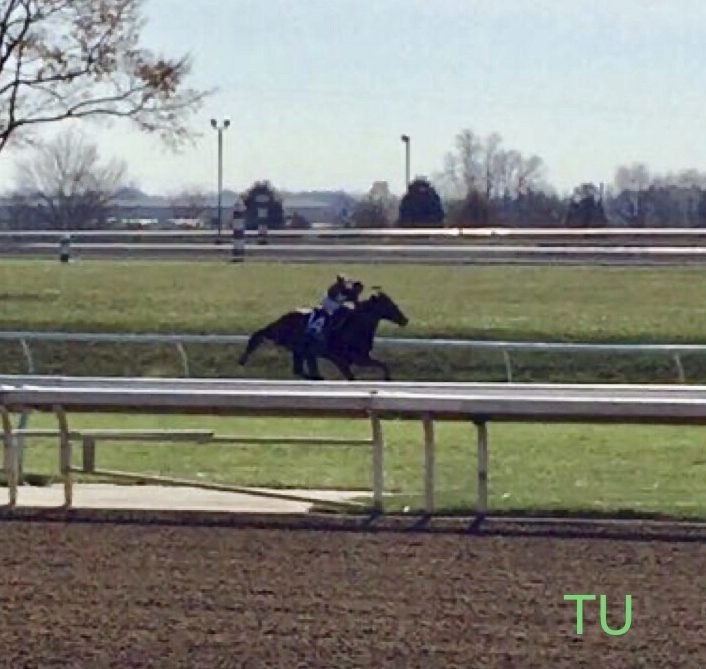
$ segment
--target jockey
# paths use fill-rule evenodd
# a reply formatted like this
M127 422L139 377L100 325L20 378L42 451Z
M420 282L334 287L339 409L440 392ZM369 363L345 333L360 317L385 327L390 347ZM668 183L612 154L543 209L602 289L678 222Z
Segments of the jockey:
M329 287L320 307L313 312L308 325L308 332L323 340L324 329L329 329L329 323L333 324L338 321L342 322L340 318L348 313L347 309L342 309L346 303L350 302L356 305L364 287L361 281L350 281L343 275L338 274L336 278L336 282Z
M346 302L351 302L356 305L363 288L363 284L359 281L350 281L343 275L338 274L335 283L329 287L321 305L328 315L332 315L338 311Z

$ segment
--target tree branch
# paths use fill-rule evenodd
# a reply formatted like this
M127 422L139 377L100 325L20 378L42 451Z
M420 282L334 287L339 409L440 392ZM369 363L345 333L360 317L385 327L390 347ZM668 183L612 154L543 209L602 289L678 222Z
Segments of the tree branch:
M67 119L100 116L132 119L143 131L156 132L177 143L190 135L187 121L211 91L197 91L184 88L184 81L191 68L187 56L172 60L157 58L138 45L142 23L138 10L143 0L6 0L7 4L0 14L0 115L0 152L17 131L25 139L30 128Z

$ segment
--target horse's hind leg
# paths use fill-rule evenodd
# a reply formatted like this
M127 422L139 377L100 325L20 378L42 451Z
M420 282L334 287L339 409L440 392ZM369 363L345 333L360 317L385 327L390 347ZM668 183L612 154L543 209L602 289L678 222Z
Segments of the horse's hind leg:
M292 370L294 375L303 378L307 378L304 368L304 358L302 354L297 352L293 352L292 355L293 366Z
M263 328L263 329L256 331L249 339L245 352L240 357L238 361L240 365L245 365L247 361L254 351L268 338L269 334L268 328Z
M322 376L318 367L318 361L316 356L308 355L306 357L306 361L309 372L307 378L311 380L324 380Z

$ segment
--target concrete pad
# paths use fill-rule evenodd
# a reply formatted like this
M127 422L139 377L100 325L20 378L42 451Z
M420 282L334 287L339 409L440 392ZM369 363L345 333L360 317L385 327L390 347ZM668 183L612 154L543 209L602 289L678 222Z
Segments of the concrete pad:
M148 485L77 484L73 486L73 508L184 511L206 511L252 513L306 513L313 507L310 503L251 496L246 494L207 490L198 488ZM17 507L54 508L61 507L64 502L64 489L62 483L49 486L20 486ZM370 491L356 491L280 490L258 489L287 494L305 496L322 500L341 501L353 500L358 497L370 497Z

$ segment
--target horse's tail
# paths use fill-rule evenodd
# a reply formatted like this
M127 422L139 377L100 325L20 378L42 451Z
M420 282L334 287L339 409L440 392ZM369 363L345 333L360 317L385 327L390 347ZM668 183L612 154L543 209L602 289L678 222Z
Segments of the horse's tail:
M252 334L248 342L246 349L239 359L239 365L245 365L248 359L257 348L266 340L272 338L272 334L271 331L272 325L268 325Z
M239 364L244 366L252 354L266 339L277 345L292 349L297 346L305 331L309 313L303 312L290 312L256 332L250 337L246 349L239 359Z

